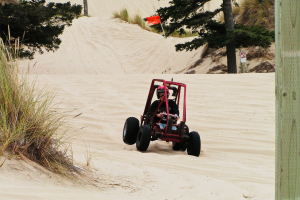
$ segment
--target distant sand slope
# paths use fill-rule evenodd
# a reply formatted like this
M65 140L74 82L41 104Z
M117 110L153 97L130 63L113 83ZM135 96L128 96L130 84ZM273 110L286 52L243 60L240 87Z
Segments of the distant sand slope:
M161 73L165 71L170 72L171 65L170 56L172 60L174 71L178 71L184 67L187 67L200 58L200 50L189 52L176 52L174 45L184 41L190 40L190 38L186 39L172 38L165 39L160 35L146 31L135 25L125 23L121 23L117 20L108 18L92 17L82 17L73 21L73 25L66 28L61 38L62 42L59 49L54 53L50 52L46 52L42 55L36 54L35 59L30 62L31 67L37 61L36 66L30 70L31 73L42 74L128 74L151 73ZM20 66L23 70L27 70L28 61L23 61ZM170 50L170 55L169 53L168 46Z
M73 21L72 27L66 27L65 31L60 37L62 40L59 50L55 52L46 52L42 55L36 54L34 60L21 62L20 67L22 71L27 71L30 65L30 73L41 74L129 74L152 73L158 74L165 73L171 73L171 65L174 73L188 68L200 59L201 49L190 52L176 52L174 45L180 43L194 39L189 37L184 39L174 38L168 38L167 40L160 35L143 30L138 26L120 22L119 20L111 19L114 11L119 11L123 8L126 7L131 15L138 13L143 17L149 16L155 13L156 8L168 6L168 0L142 0L138 1L134 0L88 0L89 14L93 17L82 17ZM83 0L72 0L71 3L82 4ZM219 5L219 1L215 1L218 3L210 3L209 8L212 4L215 7ZM53 2L67 2L67 0L56 0ZM203 71L202 73L206 73L207 67ZM32 67L36 62L36 66Z
M118 19L112 19L113 13L125 8L129 11L129 15L139 14L143 17L149 16L155 14L155 10L161 7L165 7L169 5L169 0L88 0L89 15L92 17L83 17L76 19L71 27L67 27L61 36L62 42L59 49L55 53L51 52L46 52L42 55L36 54L34 60L30 61L25 60L20 63L20 67L21 71L28 71L28 67L31 74L149 74L174 73L184 73L189 72L191 68L200 58L203 47L191 52L184 51L180 52L175 52L175 44L183 43L187 41L191 41L194 38L171 38L165 39L160 35L146 31L135 25L124 23ZM193 73L201 74L206 73L211 68L222 63L227 65L227 60L225 55L218 63L214 63L211 58L205 59L201 65L196 66L192 69ZM205 9L213 10L221 6L222 0L214 0L206 4ZM82 4L84 0L71 0L71 4ZM260 63L251 61L249 66L253 67ZM69 0L54 0L54 2L66 2ZM237 50L237 61L239 64L239 53Z

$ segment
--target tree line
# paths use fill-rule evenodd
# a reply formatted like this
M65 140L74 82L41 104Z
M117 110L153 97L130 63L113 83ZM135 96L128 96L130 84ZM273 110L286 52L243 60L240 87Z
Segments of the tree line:
M71 5L70 2L64 3L50 3L46 4L45 0L32 0L28 1L22 0L18 1L11 0L0 3L0 36L4 42L8 45L19 39L22 45L19 48L19 57L32 59L36 51L42 54L45 51L56 51L61 43L61 39L58 36L63 33L65 26L71 26L73 19L80 16L82 9L82 5Z
M166 36L168 36L177 30L181 34L185 34L185 29L191 29L193 32L198 33L198 37L186 43L175 45L176 51L191 51L196 49L203 45L207 44L209 48L217 48L226 47L228 73L237 73L236 56L235 49L240 47L259 46L264 48L269 47L276 37L274 31L270 31L261 26L246 26L242 24L238 24L233 21L232 9L232 5L239 6L235 0L223 0L221 7L213 11L205 11L203 6L211 0L172 0L169 7L161 8L156 11L159 16L160 16L162 24L165 30ZM215 20L216 15L222 12L224 13L224 22L220 22ZM157 31L161 31L160 25L154 25L154 27ZM268 0L259 0L263 2Z

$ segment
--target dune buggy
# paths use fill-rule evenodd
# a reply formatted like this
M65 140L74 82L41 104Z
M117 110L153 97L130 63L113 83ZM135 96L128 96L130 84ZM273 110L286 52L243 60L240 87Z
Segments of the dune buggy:
M134 117L130 117L126 119L123 130L123 142L129 145L132 145L136 143L136 148L140 151L145 151L149 148L150 141L158 140L158 139L169 142L172 142L172 146L173 150L179 151L179 150L183 151L187 150L188 155L199 156L201 149L201 141L200 136L196 131L189 132L189 128L186 124L186 85L181 83L171 81L167 81L160 79L153 79L151 84L150 89L144 111L140 118L140 124L138 119ZM163 102L161 102L156 110L152 116L150 116L149 112L151 104L151 101L156 90L160 86L154 83L161 82L166 87L173 92L172 95L175 98L170 100L175 101L175 102L179 110L180 96L184 88L184 94L182 106L183 108L182 119L178 124L177 117L178 116L170 114L168 109L165 111L167 111L164 115L162 120L165 120L166 126L162 128L159 122L154 121L154 117L158 111L161 106ZM168 102L165 98L166 106L168 108ZM165 89L165 97L167 96L167 92Z

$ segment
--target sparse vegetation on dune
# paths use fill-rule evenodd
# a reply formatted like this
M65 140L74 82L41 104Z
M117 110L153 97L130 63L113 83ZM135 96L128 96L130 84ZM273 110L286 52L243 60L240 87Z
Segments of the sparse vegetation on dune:
M140 15L136 14L135 14L133 18L130 22L131 23L136 24L142 28L142 29L151 30L150 28L146 26L145 22Z
M241 4L237 7L235 5L232 10L234 21L239 24L241 24L247 26L262 26L267 29L272 31L275 30L275 19L274 0L243 0ZM217 21L224 22L224 18L223 14L221 14L217 17Z
M114 12L114 18L119 18L124 21L129 22L129 17L128 12L126 8L123 9L119 12Z
M10 155L15 155L19 157L28 158L33 161L56 173L67 175L77 171L72 162L73 161L66 146L66 136L62 126L64 122L64 115L57 112L57 106L52 102L56 93L45 90L40 90L36 88L34 82L31 85L26 78L19 79L17 71L17 67L8 49L0 39L1 44L0 47L0 158L3 154Z
M119 12L117 12L117 11L113 13L113 17L116 18L118 18L122 20L131 24L136 24L141 27L141 28L146 30L151 31L151 28L148 26L147 26L145 22L140 15L136 14L135 14L133 18L130 18L128 12L126 8L123 9Z
M244 0L242 4L241 9L238 20L238 23L243 24L249 26L262 26L270 30L274 30L275 26L275 18L274 11L275 13L274 6L274 0Z
M143 19L139 14L135 14L131 19L126 8L124 8L119 12L115 11L113 14L114 19L115 18L118 18L122 20L131 24L136 24L142 28L143 29L151 32L158 33L158 31L148 26ZM198 36L198 34L188 30L185 30L185 34L180 34L180 31L178 30L176 31L169 36L174 37L180 37L178 38L189 37Z
M246 26L261 26L269 30L273 31L275 28L275 19L274 0L243 0L239 7L233 7L233 17L235 22ZM224 22L224 18L222 14L218 17L218 21Z

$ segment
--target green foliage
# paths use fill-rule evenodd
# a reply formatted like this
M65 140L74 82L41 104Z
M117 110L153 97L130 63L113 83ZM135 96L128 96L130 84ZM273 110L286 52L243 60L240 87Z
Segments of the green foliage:
M174 37L182 38L189 37L193 37L198 36L198 33L187 30L181 29L179 29L177 30L169 35L169 36Z
M221 48L225 46L230 41L234 39L236 48L242 47L259 46L265 48L269 47L274 40L275 33L267 30L262 27L257 26L249 27L236 24L234 31L230 32L230 34L226 34L226 29L223 23L212 20L206 24L204 29L199 32L199 38L196 38L192 41L181 44L176 45L176 51L188 50L192 51L190 50L196 49L203 45L207 43L209 48ZM206 32L203 30L207 30Z
M266 30L264 27L260 26L250 26L252 27L240 25L237 24L233 33L233 38L234 36L236 46L239 47L259 46L265 48L269 47L271 44L275 39L275 32Z
M189 29L196 32L213 18L217 14L221 11L221 8L214 11L204 11L204 4L211 0L174 0L170 2L171 5L172 6L158 9L157 12L161 19L161 21L164 25L165 32L167 37L176 30L180 30L181 34L184 34L184 28ZM152 27L154 27L159 31L161 31L159 27L161 25L156 25Z
M11 38L15 39L20 38L22 44L29 48L20 47L20 57L24 57L33 58L34 53L37 51L42 54L44 50L49 51L54 51L58 49L62 41L57 37L64 32L63 31L65 26L71 26L73 19L81 14L82 6L80 5L71 5L70 2L66 3L48 3L45 7L45 0L33 0L29 1L23 1L18 4L8 4L0 5L0 37L4 40L8 41L9 29L10 31Z
M249 27L237 24L236 23L234 31L227 31L223 22L218 22L213 19L218 13L222 11L222 8L211 11L204 11L204 4L211 0L174 0L170 2L171 6L169 7L161 8L157 10L158 15L160 15L164 28L166 32L166 36L170 36L175 30L180 30L180 33L184 35L185 29L189 29L198 34L199 37L183 44L179 44L175 45L177 51L188 50L190 51L196 49L207 43L209 48L220 48L225 46L232 41L234 41L236 47L244 47L255 46L268 47L274 39L274 33L264 29L265 28L257 26ZM160 32L160 25L154 25L155 29Z

